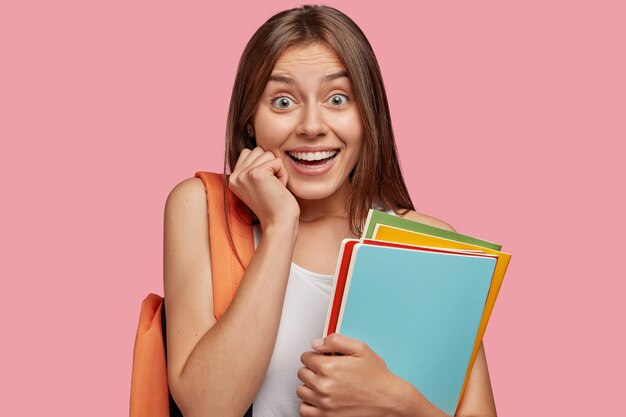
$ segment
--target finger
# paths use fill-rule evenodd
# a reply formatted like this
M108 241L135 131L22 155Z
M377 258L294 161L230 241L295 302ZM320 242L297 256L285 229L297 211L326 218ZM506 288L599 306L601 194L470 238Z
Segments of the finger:
M259 165L254 167L256 169L267 169L268 174L276 177L285 187L288 180L288 176L287 172L282 160L277 158L273 158L264 162Z
M298 379L305 385L313 389L315 386L317 375L314 371L309 368L305 366L306 367L302 367L298 370L297 375Z
M244 168L242 168L246 171L254 168L261 165L266 162L273 160L275 157L273 153L269 151L264 151L264 152L253 160L249 160L249 161L248 165Z
M235 168L236 167L241 164L244 159L252 152L252 150L247 148L244 148L240 153L237 160L235 164Z
M273 166L275 175L282 184L286 187L288 183L288 174L285 166L283 162L280 158L275 158Z
M321 377L335 375L338 371L340 373L342 356L328 355L313 351L302 353L301 357L301 361L309 370L313 372L314 376L309 375L309 380L307 380L307 385L318 392L319 382Z
M241 167L239 168L244 169L249 166L249 164L265 152L263 148L257 146L257 147L253 148L241 162Z
M320 373L323 361L324 361L324 356L317 352L313 351L306 351L301 356L301 363L308 369L314 373Z
M368 348L366 344L360 341L337 333L333 333L322 339L316 339L311 344L313 348L316 351L320 353L337 353L345 355L352 355L359 356L363 355Z
M239 168L241 171L241 169L245 169L250 163L260 156L266 151L260 147L256 147L250 151L241 161L236 164L236 168L235 169ZM242 153L245 151L243 149ZM241 159L241 154L240 157Z
M303 402L300 406L299 412L301 417L320 417L324 416L323 411L318 408L314 406L307 403Z
M301 385L297 387L296 392L297 397L301 399L304 402L310 405L315 406L319 406L319 395L313 390L309 387L305 385Z

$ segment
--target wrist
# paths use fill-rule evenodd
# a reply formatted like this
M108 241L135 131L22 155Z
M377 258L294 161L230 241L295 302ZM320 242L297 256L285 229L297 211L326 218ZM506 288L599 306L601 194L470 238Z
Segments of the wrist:
M283 218L276 221L269 221L265 223L261 222L262 233L263 231L263 237L269 237L278 239L282 241L293 241L294 243L297 236L299 223L297 218L293 219Z
M398 378L401 382L395 391L397 395L396 401L397 407L395 416L408 417L450 417L446 414L437 408L424 397L422 393L411 384L405 380Z
M419 392L408 382L398 377L399 381L395 390L394 391L395 396L394 400L394 404L396 404L395 414L393 415L400 417L412 417L418 415L419 405Z

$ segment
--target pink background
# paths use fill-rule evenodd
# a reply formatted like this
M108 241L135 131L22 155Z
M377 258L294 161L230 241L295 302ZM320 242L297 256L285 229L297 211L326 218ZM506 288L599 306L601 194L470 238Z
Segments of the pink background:
M501 243L514 256L485 338L494 392L500 416L557 415L616 415L623 407L624 346L624 269L619 254L625 229L623 142L626 138L626 80L624 8L619 1L429 2L372 2L328 1L354 19L368 36L377 54L385 80L405 176L418 209L452 223L459 231ZM198 170L221 170L227 107L239 57L252 32L275 12L301 3L277 0L260 5L226 2L217 7L203 2L123 1L6 1L0 7L0 150L2 319L1 368L2 415L47 415L110 416L127 415L132 350L140 302L148 292L162 293L162 224L164 202L172 187Z

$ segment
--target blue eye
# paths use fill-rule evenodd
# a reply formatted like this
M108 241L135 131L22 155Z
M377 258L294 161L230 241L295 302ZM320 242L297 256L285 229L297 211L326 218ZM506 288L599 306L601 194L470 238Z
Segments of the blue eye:
M291 100L289 97L284 96L280 96L273 99L272 100L272 105L277 108L280 109L287 109ZM277 103L279 104L277 106L276 102Z
M331 104L338 106L345 105L349 100L349 99L346 95L342 94L335 94L329 99L331 102Z

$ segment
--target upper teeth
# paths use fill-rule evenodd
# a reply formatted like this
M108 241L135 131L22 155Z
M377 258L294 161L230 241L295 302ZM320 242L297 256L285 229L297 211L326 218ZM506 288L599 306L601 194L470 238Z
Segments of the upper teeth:
M312 152L289 152L289 155L301 160L314 161L325 159L334 156L339 151L333 150L334 151Z

